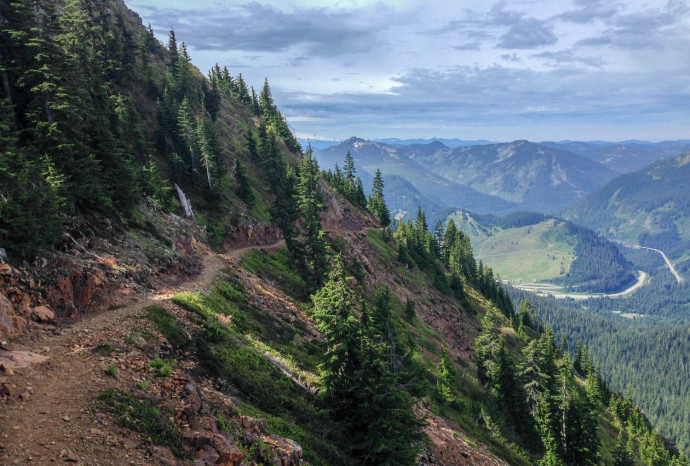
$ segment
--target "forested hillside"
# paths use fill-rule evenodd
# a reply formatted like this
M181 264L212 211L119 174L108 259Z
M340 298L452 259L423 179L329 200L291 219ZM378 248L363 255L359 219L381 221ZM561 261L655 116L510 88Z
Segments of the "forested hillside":
M41 462L104 463L125 458L133 464L431 464L688 464L653 428L629 397L611 392L604 373L587 353L567 349L527 302L512 301L491 268L476 259L469 237L453 224L432 228L422 207L391 231L385 177L377 170L367 193L352 157L344 158L343 170L322 171L310 149L303 153L272 97L267 79L258 93L241 76L217 64L206 77L193 66L186 45L171 31L164 47L119 0L17 1L0 13L3 91L0 154L0 245L9 252L0 265L0 413L1 463ZM155 281L141 271L154 256L161 258ZM181 268L172 256L185 258L192 267Z
M627 299L592 299L584 302L566 301L543 298L514 289L508 291L513 300L529 299L545 323L553 327L556 335L563 335L567 340L569 348L574 349L578 341L585 345L590 356L601 364L600 371L612 389L629 397L640 406L645 414L662 433L675 441L679 449L687 454L690 450L689 410L690 382L687 369L690 350L690 328L687 320L689 289L676 284L669 272L653 278L655 286L640 290ZM657 314L646 314L656 310Z
M617 292L635 283L636 276L634 267L621 253L615 245L592 231L569 222L542 214L527 212L517 212L505 216L479 215L464 211L459 211L452 214L449 218L470 237L478 257L499 272L502 278L516 285L528 282L549 282L560 286L569 291L604 293Z
M690 231L688 220L690 214L690 154L686 153L656 162L636 172L619 176L575 205L566 209L563 213L564 217L619 241L660 249L673 259L686 258L690 249Z
M300 148L273 102L267 82L259 94L248 87L241 75L231 76L227 68L214 67L206 80L192 64L184 42L178 43L172 30L165 49L119 1L86 8L81 2L68 2L59 15L52 2L15 2L3 12L2 47L4 93L2 119L3 129L1 171L4 201L0 204L0 239L11 253L29 256L62 240L62 233L70 228L70 218L82 211L95 211L107 217L129 217L133 208L148 195L167 208L176 205L175 183L190 197L195 208L208 213L208 218L199 218L214 236L213 243L220 244L227 229L230 206L239 198L260 217L268 218L263 195L252 196L251 178L278 178L284 143L291 152ZM250 119L265 115L257 129Z

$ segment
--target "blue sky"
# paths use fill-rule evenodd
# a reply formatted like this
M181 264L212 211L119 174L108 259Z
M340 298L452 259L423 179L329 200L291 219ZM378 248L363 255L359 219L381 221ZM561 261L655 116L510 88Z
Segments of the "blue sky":
M560 140L690 139L690 5L684 0L607 0L441 1L437 0L355 1L182 1L126 0L127 5L141 15L145 25L150 22L160 40L165 41L170 27L174 27L178 40L187 43L194 63L205 73L215 62L229 67L233 75L240 73L258 89L267 76L276 101L298 135L331 138L439 137L504 141L517 139Z

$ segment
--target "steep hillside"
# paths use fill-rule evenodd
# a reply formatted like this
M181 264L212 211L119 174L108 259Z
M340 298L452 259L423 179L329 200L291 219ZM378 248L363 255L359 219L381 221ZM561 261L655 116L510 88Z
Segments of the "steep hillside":
M590 355L601 363L601 370L612 389L623 393L641 407L646 415L657 429L674 441L680 451L690 454L690 425L687 421L690 414L690 375L686 369L687 356L690 352L690 324L686 321L690 309L690 286L677 284L668 271L647 269L652 275L652 286L645 287L626 299L593 299L585 301L553 300L515 289L509 291L513 300L529 299L545 322L552 326L557 335L564 334L571 349L579 342L587 348Z
M545 212L555 212L583 197L615 176L615 172L593 161L564 150L554 149L525 141L516 141L511 143L493 144L449 149L437 143L426 145L412 145L401 149L401 153L440 176L454 182L469 186L481 192L502 198L520 205L522 210Z
M339 145L314 153L317 159L324 169L333 169L337 163L341 168L346 155L349 151L360 170L372 174L379 168L384 176L397 176L406 180L429 202L428 206L423 204L422 207L444 207L465 208L482 213L496 212L501 213L515 209L513 204L493 196L480 193L473 189L448 180L427 170L414 161L403 155L398 148L380 143L372 142L357 138L351 138ZM393 206L397 203L399 197L388 194L388 198ZM414 193L401 192L400 196L413 197ZM403 201L399 210L407 210L401 206L407 207Z
M690 153L686 153L656 162L637 172L621 175L573 206L566 209L563 213L564 217L619 241L660 249L671 259L686 258L690 257L690 184Z
M2 18L3 127L0 166L0 240L5 248L0 269L0 464L68 462L86 464L278 464L282 465L397 464L610 464L616 461L686 465L653 429L630 400L611 393L591 358L572 358L524 302L517 311L490 267L476 261L467 235L452 227L431 234L423 211L401 223L396 234L378 224L385 203L379 178L368 200L352 177L324 175L310 151L303 153L272 98L267 80L258 94L241 78L216 65L205 79L171 30L166 50L123 3L116 1L12 2Z

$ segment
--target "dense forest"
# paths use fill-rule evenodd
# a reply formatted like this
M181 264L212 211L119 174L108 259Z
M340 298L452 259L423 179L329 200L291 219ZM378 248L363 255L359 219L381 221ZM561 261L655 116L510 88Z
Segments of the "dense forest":
M630 263L626 260L624 256L615 245L604 238L589 230L568 222L567 227L577 238L577 243L575 249L576 260L572 263L568 274L563 278L563 283L569 290L576 291L606 292L610 293L625 289L636 282L636 275Z
M413 464L422 446L422 424L413 410L417 399L433 413L454 421L513 464L687 464L687 460L667 447L630 398L612 393L607 380L617 380L603 371L608 360L565 341L559 345L552 326L543 325L531 303L511 298L489 267L475 260L469 238L451 222L429 226L423 209L391 232L381 173L375 174L372 192L366 196L352 160L346 157L343 171L322 173L310 149L303 153L272 97L267 79L259 93L224 67L216 66L204 77L193 67L186 46L171 29L165 48L117 1L104 8L85 0L64 2L17 0L0 14L0 70L3 82L0 151L0 242L14 258L29 258L73 240L75 217L89 213L99 219L90 235L104 234L99 223L125 228L135 206L148 197L167 210L180 211L173 188L180 188L192 199L210 245L220 250L229 228L243 214L281 229L286 248L247 255L242 267L271 275L316 327L318 338L304 339L308 327L286 326L245 295L245 285L229 276L215 283L209 293L180 293L172 302L195 315L189 331L164 309L148 310L177 355L194 355L205 375L226 395L243 397L237 409L252 409L304 444L307 459L314 464ZM379 227L358 234L392 271L394 283L417 288L404 303L386 284L366 281L361 260L343 237L325 233L321 218L324 191L337 193ZM422 302L428 308L440 302L452 319L464 319L477 329L466 350L475 359L452 357L444 342L414 311ZM281 372L265 357L277 348L290 355L296 373L318 374L318 397ZM229 429L220 415L217 430Z
M512 288L508 292L513 300L529 299L544 323L553 327L555 333L566 338L569 348L574 348L578 340L588 347L589 354L600 364L600 372L612 389L620 393L626 392L631 399L640 406L647 417L665 435L673 439L681 451L690 452L690 380L688 373L690 346L690 324L688 320L690 289L687 285L678 285L670 273L662 270L652 278L653 286L644 287L625 299L591 299L584 301L562 300L540 297Z

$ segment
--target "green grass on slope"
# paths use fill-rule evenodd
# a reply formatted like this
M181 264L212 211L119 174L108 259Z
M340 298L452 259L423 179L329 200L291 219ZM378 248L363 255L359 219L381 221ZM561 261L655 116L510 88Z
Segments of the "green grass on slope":
M398 353L403 355L402 359L408 379L408 389L417 399L423 399L434 413L459 424L470 436L468 444L475 440L488 446L492 453L514 465L529 464L526 454L499 430L487 430L486 419L500 420L501 414L491 407L486 393L477 380L475 369L469 360L454 360L455 375L449 383L449 397L443 396L438 392L439 368L444 341L433 329L415 315L411 317L405 314L405 304L393 292L392 297L391 326L395 337ZM417 302L430 305L428 290L434 288L429 278L416 267L409 268L395 267L396 282L404 281L408 290L412 292ZM377 229L372 229L367 232L367 239L380 255L378 259L387 264L397 263L397 250L396 243L387 239L387 233ZM470 298L471 304L463 303L464 311L458 306L458 313L467 312L475 313L473 306L490 306L486 301L478 302L484 298Z
M517 283L523 283L548 280L565 276L569 271L572 263L576 257L574 253L576 239L570 234L562 223L555 220L548 220L538 224L524 227L499 230L489 236L475 236L471 238L476 258L489 265L502 279Z
M188 454L184 447L179 429L169 420L170 413L161 409L155 401L147 399L140 399L128 393L112 389L108 389L99 393L98 397L100 409L112 411L119 415L118 423L121 427L139 432L144 438L146 442L156 445L168 446L175 455L180 458L186 458Z
M305 460L315 465L350 464L342 445L339 445L335 425L321 409L314 397L296 384L280 371L269 359L276 360L296 378L313 385L316 380L315 374L322 348L308 337L305 325L297 319L291 323L277 317L272 310L253 305L241 281L233 278L219 280L209 293L184 293L176 295L172 301L195 314L202 329L194 335L194 348L196 356L209 374L222 383L226 390L243 401L239 407L239 413L267 419L269 432L293 439L302 446ZM277 257L273 257L264 264L280 263L280 252Z
M309 287L304 280L292 267L288 257L286 248L282 248L273 253L257 249L251 250L244 254L240 262L242 267L257 276L272 283L290 296L301 301L309 301Z

